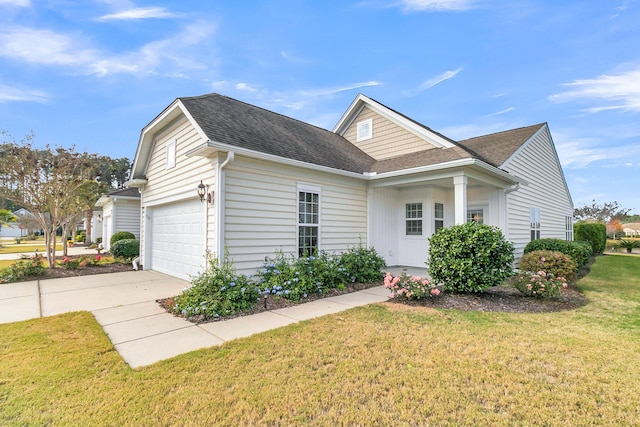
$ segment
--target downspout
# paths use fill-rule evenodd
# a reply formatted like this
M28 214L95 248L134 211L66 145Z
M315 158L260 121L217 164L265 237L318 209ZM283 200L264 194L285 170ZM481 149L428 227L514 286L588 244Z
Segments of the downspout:
M216 234L216 239L217 251L216 255L220 266L222 266L226 256L225 252L224 235L224 209L225 191L224 174L223 169L230 163L234 161L235 154L233 151L229 151L224 162L218 164L217 173L215 184L214 202L215 210Z

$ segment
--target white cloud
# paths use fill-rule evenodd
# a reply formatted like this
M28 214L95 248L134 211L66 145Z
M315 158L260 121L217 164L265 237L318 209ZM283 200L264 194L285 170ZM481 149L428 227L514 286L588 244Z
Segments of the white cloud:
M424 11L462 11L472 9L474 6L474 0L403 0L399 3L402 5L405 12Z
M240 82L235 85L236 90L251 92L255 92L258 90L257 89L244 82Z
M515 107L510 107L503 110L489 114L489 116L495 116L505 114L514 110L515 110Z
M430 78L425 81L416 89L412 91L404 91L405 96L413 96L419 93L429 89L439 84L456 76L462 69L462 67L455 70L446 71L440 74Z
M298 95L305 97L326 96L333 95L338 93L366 87L378 86L382 83L375 81L368 81L364 82L360 82L337 87L323 88L319 88L303 90L297 92Z
M214 30L211 25L203 25L195 23L187 27L183 31L168 39L154 41L142 46L137 50L116 55L105 52L84 44L82 34L60 34L50 30L22 27L0 29L0 56L35 64L51 66L61 66L69 68L76 74L92 74L100 76L123 73L134 74L157 74L160 67L168 68L167 75L180 75L185 77L184 70L206 68L189 55L189 48L199 44L208 38Z
M157 18L175 18L177 15L166 10L166 8L160 7L150 7L148 8L134 8L125 10L111 14L103 15L95 20L103 22L109 21L128 20L139 20Z
M4 5L22 7L31 7L31 3L30 0L0 0L0 5Z
M565 86L573 87L576 89L569 90L550 96L549 100L556 102L567 102L584 99L593 99L606 101L606 105L600 105L587 108L583 111L594 113L611 110L619 110L635 112L640 112L640 68L623 73L612 75L605 74L592 79L584 79L565 84Z
M18 88L2 84L0 84L0 103L6 103L8 102L23 101L45 103L48 99L48 95L44 92L32 89L26 89Z

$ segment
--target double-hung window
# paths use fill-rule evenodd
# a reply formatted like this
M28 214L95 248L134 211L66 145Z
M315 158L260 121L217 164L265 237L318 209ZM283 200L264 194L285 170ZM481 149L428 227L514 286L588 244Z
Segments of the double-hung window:
M422 235L423 226L422 219L423 211L422 207L422 203L407 203L405 206L405 223L406 235Z
M536 207L530 207L530 223L531 237L531 241L540 239L541 226L540 213L540 208Z
M434 206L434 232L436 232L443 228L444 228L444 204L440 203L435 203Z
M480 209L468 209L467 212L467 222L475 222L479 224L484 224L484 211L481 207Z
M572 241L574 240L573 227L573 217L571 216L566 216L565 219L565 239L568 241Z
M317 252L318 248L319 224L319 190L306 188L299 189L298 196L298 256L310 256Z

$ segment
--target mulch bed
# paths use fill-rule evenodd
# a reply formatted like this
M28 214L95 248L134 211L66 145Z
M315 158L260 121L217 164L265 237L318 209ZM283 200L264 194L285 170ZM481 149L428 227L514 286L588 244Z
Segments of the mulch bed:
M525 296L516 289L503 286L496 286L488 288L486 292L478 295L470 294L459 294L443 293L438 297L417 301L410 301L403 298L389 298L388 304L402 304L408 306L463 310L470 311L522 313L537 313L554 312L575 309L585 305L589 300L571 285L567 289L563 289L560 298L556 300L541 300ZM226 320L237 317L245 316L292 306L324 298L346 294L382 285L382 282L369 284L352 284L343 290L333 289L323 294L313 294L297 303L283 298L275 298L271 296L255 305L253 310L230 316L222 317L215 319L206 319L202 316L189 317L185 319L195 323L201 323ZM59 267L47 270L44 276L40 276L38 280L120 272L133 270L131 264L115 263L83 267L73 270ZM156 300L165 310L169 311L173 305L173 298ZM578 272L578 278L585 276L588 272L593 260Z

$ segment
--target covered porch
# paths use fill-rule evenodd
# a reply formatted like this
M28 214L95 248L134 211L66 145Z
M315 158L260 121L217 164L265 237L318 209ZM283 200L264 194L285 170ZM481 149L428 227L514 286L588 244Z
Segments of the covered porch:
M508 193L518 188L518 181L506 173L496 173L485 168L470 166L392 176L382 176L371 181L368 190L369 245L374 247L385 259L387 265L422 269L421 275L426 274L426 264L428 253L428 238L441 228L472 221L499 227L507 234L507 201Z

